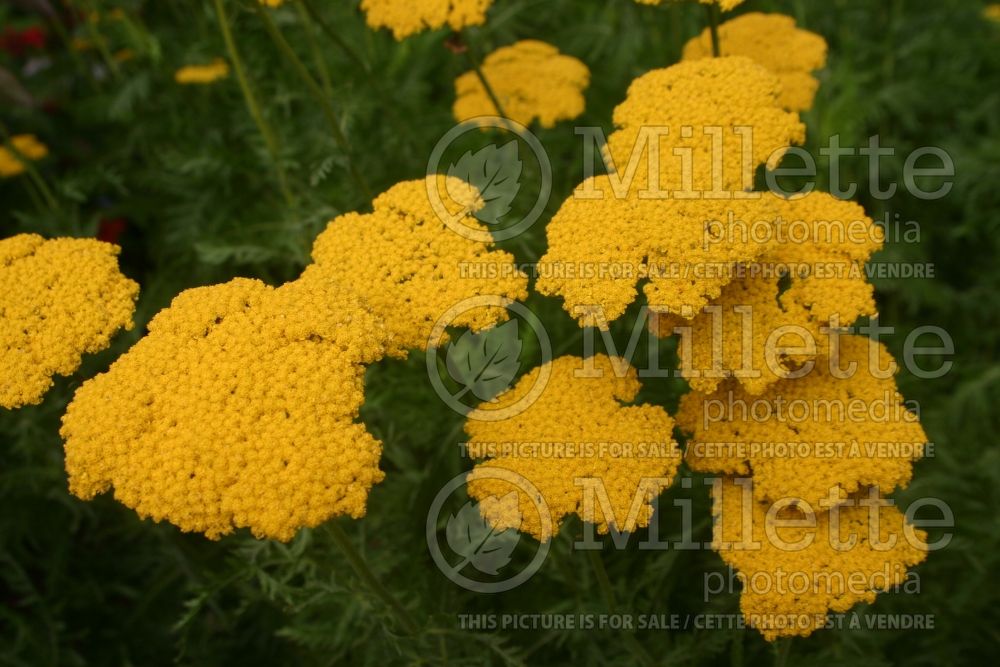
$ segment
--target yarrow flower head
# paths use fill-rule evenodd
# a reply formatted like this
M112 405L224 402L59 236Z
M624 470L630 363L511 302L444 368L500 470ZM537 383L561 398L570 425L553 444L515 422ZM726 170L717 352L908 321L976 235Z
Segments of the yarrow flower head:
M23 234L0 241L0 406L10 408L39 403L52 384L52 375L71 375L79 368L83 354L97 352L108 347L112 335L121 328L131 329L138 285L121 274L117 262L119 247L91 239L60 238L47 241L35 234Z
M113 488L115 498L144 517L169 521L185 531L201 532L214 539L239 527L249 527L255 536L288 541L300 527L315 526L334 516L363 517L370 488L384 477L378 466L382 445L356 420L363 401L364 366L383 357L386 335L378 319L346 288L299 280L275 289L255 280L237 279L229 283L184 291L149 323L149 333L102 374L82 385L64 416L62 429L70 491L85 500Z
M897 366L883 345L863 336L841 335L835 338L828 355L801 369L798 377L779 380L758 396L749 395L739 384L729 380L710 395L694 391L683 396L676 420L683 431L691 434L686 453L689 464L696 471L743 475L753 474L755 498L764 502L796 497L817 508L843 498L864 486L877 486L886 492L906 486L912 476L912 462L922 455L927 438L920 424L918 414L907 407L892 378Z
M512 271L500 277L470 277L462 274L462 264L513 265L514 257L507 252L489 249L491 245L469 239L450 228L442 218L449 216L459 217L461 225L487 234L485 226L470 215L483 205L478 190L456 177L432 176L427 179L399 183L374 199L372 213L348 213L335 218L316 240L313 249L313 264L306 268L303 279L319 278L347 287L362 296L373 312L383 320L392 337L389 347L396 355L410 349L425 349L437 319L464 299L485 294L518 301L527 297L527 277L519 271ZM500 307L481 307L472 309L458 315L451 325L480 331L508 317L506 310ZM428 187L446 192L443 211L431 203Z
M551 373L543 389L526 410L514 416L497 421L469 420L466 424L469 454L476 458L488 456L497 445L514 445L512 450L477 465L468 476L469 495L479 500L482 514L497 530L515 529L545 541L552 538L564 516L576 513L584 520L596 524L600 532L631 531L648 525L653 512L651 502L671 481L681 460L672 437L673 420L661 407L649 405L623 405L634 400L640 388L635 370L622 360L599 355L587 361L566 355L526 374L513 388L497 397L496 402L482 405L483 409L502 410L519 402L537 386L541 372ZM494 475L498 468L521 476L536 487L551 515L543 518L525 490ZM591 510L584 497L587 492L577 480L593 480L607 491L608 508L598 499ZM512 491L517 491L517 503L506 502ZM642 500L637 512L633 512L635 499Z
M804 142L805 129L797 114L781 109L779 102L781 83L775 75L746 57L723 57L680 62L670 67L651 71L635 79L629 87L626 100L614 109L613 122L617 130L608 137L606 151L609 169L625 174L636 163L632 189L639 191L650 188L699 196L703 193L724 193L752 189L755 169L761 164L776 165L789 146ZM659 175L654 179L648 172L650 160L640 158L655 145Z
M697 0L702 4L710 5L711 4L717 4L724 11L729 11L733 9L744 2L744 0ZM659 5L670 0L636 0L636 3L650 5ZM681 0L672 0L676 2Z
M796 112L810 109L820 82L811 73L826 66L827 45L822 36L796 27L794 19L788 15L751 12L722 23L719 27L720 50L722 56L747 56L778 76L782 83L779 103L785 108ZM682 56L685 61L712 57L712 42L710 32L707 28L697 37L693 38L685 45Z
M739 276L723 288L721 294L692 318L682 317L675 312L660 314L650 320L653 332L665 337L677 332L689 338L689 358L681 358L681 372L696 391L712 392L724 378L735 377L749 394L757 394L826 348L826 327L850 326L860 317L877 315L872 286L867 282L864 264L883 245L884 233L857 203L837 199L826 193L817 192L788 198L767 194L780 212L772 229L759 232L743 220L737 225L719 224L719 239L762 236L770 245L757 261L743 267Z
M427 29L437 29L446 25L457 31L469 26L482 25L493 0L362 0L361 9L365 12L367 24L372 28L389 28L398 41Z
M994 3L986 6L983 10L983 16L988 19L996 22L1000 22L1000 3Z
M642 288L652 311L681 313L692 318L731 281L736 266L760 258L769 246L749 238L733 237L710 242L711 227L731 218L769 227L777 215L776 201L767 197L728 199L693 198L654 199L616 196L614 185L609 176L598 176L583 183L561 207L547 227L548 249L539 264L545 268L536 285L540 293L564 297L564 308L584 326L607 328L608 323L620 317L636 298L639 280L649 279Z
M48 153L48 148L33 135L17 135L10 138L10 143L14 150L0 144L0 178L6 178L18 175L24 172L26 168L21 159L36 161L45 157Z
M202 84L209 84L229 76L229 65L222 58L217 58L212 63L200 65L191 65L183 67L177 70L174 77L176 82L183 85Z
M561 120L571 120L583 113L585 107L584 92L589 83L590 73L585 64L576 58L560 54L555 46L536 40L523 40L512 45L499 48L484 59L482 66L483 74L509 118L527 126L536 118L542 127L551 127ZM453 109L454 118L460 122L479 116L495 116L500 115L476 73L470 70L455 80L456 98Z
M807 636L827 625L827 613L844 613L858 603L874 603L877 593L905 583L908 568L923 562L927 557L926 532L912 528L898 508L869 490L845 505L825 512L791 505L758 503L746 480L722 479L713 487L713 547L727 564L736 569L742 585L740 605L745 620L769 641L786 636Z

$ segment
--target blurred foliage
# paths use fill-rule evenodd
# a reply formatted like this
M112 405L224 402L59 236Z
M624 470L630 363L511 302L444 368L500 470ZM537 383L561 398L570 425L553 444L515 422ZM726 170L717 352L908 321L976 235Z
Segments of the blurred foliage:
M145 322L182 289L248 275L276 284L299 275L314 237L335 214L368 207L322 109L273 45L250 0L224 2L252 85L279 143L279 160L290 181L290 204L276 185L274 166L234 77L204 88L174 84L176 68L226 55L211 2L67 0L68 8L38 0L0 4L0 32L44 23L49 43L44 51L0 55L0 66L17 75L31 99L4 86L1 120L10 133L36 133L51 149L38 170L54 192L56 207L34 202L25 178L0 180L0 222L4 236L25 231L82 237L122 230L123 268L143 286L136 329L57 384L42 405L0 414L0 580L2 592L0 663L22 665L441 663L483 665L527 663L632 664L621 634L613 631L462 631L456 614L607 611L585 555L571 549L580 522L567 524L541 570L525 585L501 595L476 595L448 583L430 560L423 531L428 508L438 488L469 465L458 455L461 421L430 389L422 354L372 367L363 419L384 443L386 480L373 491L365 520L342 523L379 577L428 628L418 640L402 636L387 607L352 573L325 527L304 531L288 546L238 534L215 543L140 519L107 497L85 504L67 495L58 418L81 381L98 373L140 336ZM877 279L882 324L897 328L887 341L898 355L908 332L921 325L941 325L953 336L958 356L950 373L937 380L900 376L904 396L917 400L936 455L917 464L914 483L896 498L942 497L954 510L957 529L952 543L919 567L920 594L884 594L864 613L934 614L934 631L830 630L774 648L750 630L664 631L637 634L647 651L665 664L914 665L962 664L1000 651L1000 605L991 574L1000 568L998 536L1000 345L1000 26L981 19L982 4L969 0L829 0L749 0L741 10L783 11L830 41L830 58L814 110L806 115L813 155L834 134L847 146L864 146L873 134L897 152L883 161L883 183L900 182L906 155L919 146L941 146L955 159L957 175L950 195L928 202L901 191L886 201L870 196L865 159L843 159L841 182L862 184L857 197L875 218L919 222L920 243L890 242L879 261L932 263L934 279ZM309 0L347 49L289 4L271 14L313 77L317 53L328 71L334 109L363 178L375 192L423 174L433 145L451 126L452 83L468 62L446 47L447 31L427 32L397 44L387 33L367 30L355 2ZM644 8L628 0L496 0L487 25L471 32L484 50L525 38L541 38L588 63L593 75L586 114L575 124L610 127L611 111L635 76L676 61L684 40L700 31L705 14L694 4ZM722 571L722 561L710 551L639 551L605 551L604 555L620 607L636 613L736 613L739 598L734 592L703 601L703 574ZM553 192L544 217L531 231L503 244L522 261L535 261L544 249L544 224L581 177L582 144L571 122L537 132L554 166ZM707 489L689 474L660 498L661 535L678 536L682 510L674 501L692 499L696 540L710 538ZM581 350L582 334L556 301L533 295L527 303L544 322L558 353ZM639 397L674 409L684 382L651 379ZM636 310L612 331L622 351ZM53 21L34 11L53 5L72 20ZM826 163L821 160L819 187L828 186ZM665 342L658 353L669 363L674 351ZM643 335L636 364L648 349Z

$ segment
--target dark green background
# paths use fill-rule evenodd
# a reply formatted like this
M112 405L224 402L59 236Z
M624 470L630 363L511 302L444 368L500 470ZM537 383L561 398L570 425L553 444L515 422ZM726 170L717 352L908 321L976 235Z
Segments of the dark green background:
M86 504L67 495L57 423L73 391L135 341L149 317L185 288L251 275L275 284L299 275L313 238L333 215L367 206L367 199L350 181L321 110L272 45L248 2L225 2L268 121L276 128L297 205L286 205L234 78L209 87L178 87L171 78L177 66L225 55L210 1L91 2L102 10L125 6L133 21L97 24L112 50L129 46L138 54L110 75L92 50L72 56L53 36L50 67L23 82L45 110L27 110L4 101L1 120L13 132L35 132L52 150L40 169L55 189L59 210L36 210L17 179L0 181L0 224L4 233L93 236L102 218L127 218L122 267L142 285L137 331L119 337L112 350L87 359L79 374L61 379L40 406L0 414L0 662L21 665L285 664L388 663L513 664L519 663L632 664L621 635L611 631L469 633L458 630L457 613L603 613L606 609L585 555L570 550L581 523L569 521L541 571L526 585L498 597L470 594L446 581L432 564L423 538L427 507L442 483L469 465L456 452L461 421L430 390L421 353L370 370L364 420L385 445L386 480L373 490L366 519L342 522L381 579L428 628L419 639L402 637L387 610L353 575L323 528L302 532L290 545L254 540L242 532L217 542L142 520L107 497ZM897 214L920 225L921 243L890 243L878 260L933 263L934 280L876 280L882 324L898 327L888 344L898 355L907 332L926 323L947 328L958 348L954 368L942 379L898 378L905 397L918 401L936 455L917 464L912 485L895 498L936 497L948 502L957 517L954 541L919 567L920 594L887 594L860 613L933 614L934 631L826 631L773 648L752 631L644 632L637 639L664 664L963 665L1000 652L1000 600L996 594L1000 370L996 364L1000 270L1000 25L982 19L980 2L965 0L833 0L825 2L749 0L741 10L781 10L829 40L830 55L814 110L806 114L812 151L836 133L844 145L861 146L875 133L898 154L884 163L883 180L898 182L904 157L917 146L940 146L956 160L954 190L944 199L924 202L902 193L886 202L858 195L874 218ZM335 105L361 170L376 191L421 175L434 142L451 127L452 81L468 64L443 46L447 31L425 33L400 43L367 28L353 1L311 0L369 66L366 74L323 34L315 33L332 75ZM593 75L581 124L610 127L611 111L634 76L676 62L682 43L705 25L702 6L647 8L626 0L496 0L486 26L474 33L484 50L525 38L541 38L586 61ZM622 609L636 613L736 613L736 593L702 602L702 576L723 566L713 552L638 552L605 552L605 562ZM582 152L571 122L538 133L554 165L554 191L544 223L579 179ZM532 296L528 304L541 316L559 352L580 351L581 333L555 300ZM693 497L698 539L709 538L707 490L696 480L690 490L676 486L661 498L661 521L668 536L680 525L673 498ZM313 65L298 15L289 6L273 14L308 66ZM543 224L506 246L522 261L536 260L545 247ZM650 380L641 396L673 410L684 383ZM0 8L0 25L22 27L36 19L7 3ZM843 180L866 183L867 167L861 159L843 163ZM0 64L14 71L24 64L0 53ZM622 346L629 332L625 323L614 330Z

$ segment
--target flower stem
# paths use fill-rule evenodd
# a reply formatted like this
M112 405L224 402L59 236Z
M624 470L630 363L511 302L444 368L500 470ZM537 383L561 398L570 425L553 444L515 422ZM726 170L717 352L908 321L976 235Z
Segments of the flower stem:
M471 65L479 80L497 111L497 115L505 119L509 119L495 91L489 82L482 69L477 43L472 36L471 31L465 31L466 54Z
M410 636L417 637L420 633L420 627L399 600L390 593L374 574L354 546L349 536L343 530L335 519L327 524L329 533L355 573L368 587L393 612L400 624Z
M327 97L332 99L334 96L331 78L320 46L313 31L313 27L310 23L310 18L307 9L301 0L295 0L295 6L307 41L318 71L324 91Z
M107 42L96 26L96 22L100 20L100 16L93 3L88 0L84 5L89 14L84 20L89 38L98 52L105 65L115 79L121 78L121 72L116 61L113 58L107 46Z
M609 613L615 614L617 609L617 602L608 574L604 565L601 550L588 550L587 553L600 589L605 600ZM648 667L656 666L656 662L651 656L630 632L624 630L623 635L626 646L638 662Z
M266 8L259 4L255 5L258 15L261 19L269 36L282 55L306 86L319 105L327 119L336 142L347 157L349 170L352 177L368 201L372 199L372 193L366 181L358 169L353 157L351 147L340 126L339 119L330 99L311 75L289 44L271 18Z
M278 145L276 137L272 130L265 120L250 85L243 63L236 46L222 0L214 0L215 11L221 32L249 112L264 140L278 178L280 190L288 205L294 207L294 200L290 191L284 169L281 164Z
M711 38L713 57L720 57L721 53L719 33L719 10L718 5L714 3L705 5Z
M322 16L315 8L310 0L297 0L306 10L313 20L328 37L357 65L367 74L370 74L370 67L350 46L337 32L332 29Z
M774 667L786 667L790 653L792 637L787 637L778 640L774 645L775 654Z

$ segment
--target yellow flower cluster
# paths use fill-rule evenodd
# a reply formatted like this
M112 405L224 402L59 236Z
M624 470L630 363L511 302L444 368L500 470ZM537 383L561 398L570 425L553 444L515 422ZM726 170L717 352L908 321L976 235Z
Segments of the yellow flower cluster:
M482 25L493 0L362 0L361 7L365 13L367 23L372 29L389 28L398 41L427 29L437 29L446 25L457 31L468 26Z
M629 87L626 100L614 109L613 120L617 130L608 137L606 154L614 161L608 167L626 175L630 162L637 162L632 191L649 189L688 193L696 196L705 193L718 194L752 189L754 170L761 164L775 165L790 145L804 142L805 129L797 114L782 109L778 103L782 85L776 76L748 58L740 56L685 61L664 69L653 70L634 80ZM640 158L655 145L659 172L654 179L648 172L649 160Z
M713 392L722 379L734 374L747 392L756 395L810 357L822 352L827 337L823 327L852 325L859 317L877 314L872 286L867 282L863 264L882 246L885 232L868 217L860 205L819 192L785 199L766 193L779 212L774 230L766 234L768 246L757 262L744 268L743 275L724 287L720 296L689 321L675 314L655 317L651 322L653 331L665 337L677 330L690 341L689 358L682 358L681 371L696 391ZM752 234L746 227L719 230L723 236ZM815 350L791 352L786 348L807 348L815 341Z
M518 301L527 297L527 276L513 270L498 277L462 275L462 265L512 265L514 257L507 252L489 249L487 244L471 240L451 229L443 218L460 215L460 225L488 234L485 227L469 214L483 206L477 189L456 178L428 177L428 179L401 182L376 198L372 214L348 213L335 218L316 240L313 249L313 264L306 268L303 279L319 278L351 289L363 297L374 313L383 319L392 338L389 347L395 355L410 349L426 349L435 322L450 308L465 299L481 295L494 295ZM507 318L507 310L497 307L480 307L458 314L451 324L479 331ZM446 192L443 210L432 204L428 188Z
M175 72L175 79L176 83L184 85L201 84L209 84L229 76L229 65L222 58L217 58L211 64L185 66L179 69Z
M749 624L759 630L769 642L783 636L807 636L826 625L828 612L844 613L857 603L874 603L877 593L903 584L906 579L906 569L926 560L926 533L909 525L898 508L878 499L860 499L838 509L836 522L831 513L764 504L755 501L744 485L725 478L713 490L713 545L726 563L739 571L738 579L742 582L741 609Z
M988 19L994 21L1000 22L1000 3L994 3L986 6L983 11L983 16Z
M356 420L363 399L364 366L382 357L386 335L378 321L351 292L300 280L275 289L255 280L238 279L226 284L187 290L150 321L149 334L113 364L109 371L83 384L66 412L62 427L70 491L85 500L113 488L116 499L142 515L216 538L238 527L249 527L256 536L289 541L301 526L314 526L335 515L364 516L369 488L384 477L378 466L382 446Z
M751 12L722 23L718 30L721 56L746 56L775 73L781 81L780 105L790 110L803 111L811 107L820 82L810 73L825 66L828 45L822 36L796 27L794 19L788 15ZM705 29L699 36L691 39L683 49L683 60L690 60L712 57L712 42L709 29Z
M259 0L260 4L273 8L279 7L284 4L285 0Z
M598 176L581 184L574 196L567 199L547 226L548 250L539 263L547 268L535 285L541 294L563 296L565 309L584 326L607 327L607 323L620 317L636 298L638 281L648 279L643 288L651 311L681 312L692 318L729 283L737 266L761 258L769 245L739 236L709 240L710 222L724 223L730 215L749 224L770 226L778 213L775 198L761 196L743 199L648 199L631 196L618 199L608 176Z
M70 375L79 368L82 355L106 349L114 332L121 328L130 329L139 285L121 275L117 260L119 247L91 239L60 238L47 241L35 234L23 234L0 241L0 369L0 406L10 408L39 403L52 384L52 375Z
M821 502L843 498L864 486L875 486L887 493L910 482L913 461L921 456L927 439L916 415L906 407L892 377L895 363L884 346L863 336L843 335L836 337L828 356L820 357L798 377L779 380L755 397L730 380L711 393L691 392L683 396L676 420L683 431L692 434L687 446L687 461L697 471L753 476L755 497L762 501L797 497L818 508Z
M551 127L559 121L573 119L583 113L585 104L583 92L589 84L590 73L585 64L576 58L560 54L555 46L536 40L522 40L512 45L499 48L484 59L482 72L509 118L527 126L536 118L542 127ZM495 116L499 113L476 73L470 70L455 80L456 100L453 107L454 118L460 122L479 116Z
M487 456L493 447L514 445L512 451L478 464L469 475L468 494L480 501L480 512L497 530L515 529L545 541L552 538L564 516L576 513L605 533L612 527L619 531L631 531L648 525L654 511L650 503L672 479L681 459L671 436L674 421L661 407L649 405L622 406L634 399L640 387L635 370L622 360L599 355L587 361L572 356L561 357L528 373L512 388L481 408L498 411L516 404L535 388L543 371L550 372L546 385L527 409L513 417L494 421L469 420L466 425L471 456ZM578 479L595 479L603 483L609 506L603 507L601 490L596 490L592 512ZM541 509L527 490L496 474L496 470L515 472L535 486L541 497ZM506 502L511 492L517 492L518 503ZM551 515L542 517L544 507Z
M14 151L0 144L0 179L19 175L25 171L25 166L22 162L21 158L34 161L44 158L48 153L48 148L33 135L18 135L11 137L10 142Z
M697 0L702 4L718 4L723 11L729 11L733 9L744 2L744 0ZM636 0L639 4L654 5L661 5L665 0Z

